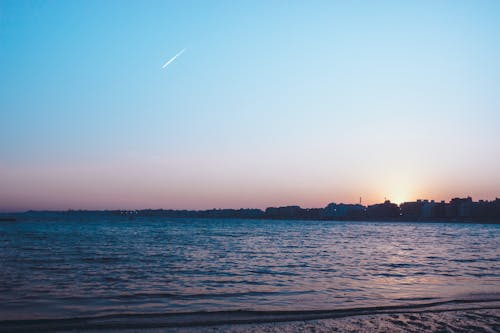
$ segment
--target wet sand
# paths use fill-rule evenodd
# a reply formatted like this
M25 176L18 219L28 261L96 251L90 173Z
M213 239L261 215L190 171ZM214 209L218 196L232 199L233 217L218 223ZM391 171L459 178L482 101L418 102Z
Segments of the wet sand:
M470 332L487 333L500 332L500 309L481 309L479 310L470 310L435 312L380 314L355 316L340 318L316 320L269 323L247 324L237 324L202 327L168 328L118 330L104 331L108 333L123 332L130 333L134 332L141 333L195 333L210 332L233 333L247 333L308 332L315 333L338 332L354 333L359 332L412 333L425 332L460 333ZM91 331L96 333L101 331Z
M428 332L451 333L463 333L467 332L490 333L500 332L500 309L481 309L477 310L454 310L439 312L402 313L363 315L340 318L283 322L277 322L246 324L230 324L211 326L184 327L178 328L173 327L141 328L126 329L126 327L106 329L92 329L88 330L83 327L73 328L69 330L42 330L46 332L57 332L116 333L120 332L129 333L195 333L210 332L231 333L256 332L254 333L301 332L321 333L332 332L343 332L347 333L364 332L407 333Z
M472 332L487 333L500 332L500 309L489 309L483 310L450 311L437 313L428 312L420 313L365 315L342 318L292 322L230 325L209 327L162 330L148 330L147 333L173 332L178 333L219 332L229 333L250 332L312 332L316 333L331 332L382 332L391 333L434 332L453 333Z

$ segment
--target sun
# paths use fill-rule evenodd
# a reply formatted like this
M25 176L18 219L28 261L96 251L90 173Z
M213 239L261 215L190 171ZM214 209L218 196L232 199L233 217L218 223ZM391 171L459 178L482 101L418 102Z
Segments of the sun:
M388 198L392 203L395 203L399 205L399 204L409 201L407 197L405 196L394 196L396 197Z
M412 196L411 191L407 188L399 188L389 192L386 197L386 199L391 201L393 203L399 204L410 201Z

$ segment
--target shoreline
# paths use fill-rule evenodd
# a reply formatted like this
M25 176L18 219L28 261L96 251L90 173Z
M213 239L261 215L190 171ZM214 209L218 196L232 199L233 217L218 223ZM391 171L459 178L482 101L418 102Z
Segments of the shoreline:
M184 332L200 332L215 328L219 331L237 332L267 330L274 327L280 331L289 331L304 330L305 326L300 328L296 325L307 325L312 328L319 326L330 329L339 326L339 321L358 323L362 326L376 318L383 318L379 320L390 322L394 316L405 318L411 318L417 316L441 318L447 313L466 312L491 312L495 318L500 318L500 299L466 299L462 300L453 300L430 303L412 304L358 308L302 311L246 311L242 310L213 312L140 314L126 314L81 318L25 320L8 320L0 321L0 333L7 332L33 332L74 331L89 332L98 331L111 332L129 330L136 332L160 332L164 330ZM500 326L500 320L494 320L492 324ZM311 322L317 323L311 326Z
M456 310L428 311L401 313L361 315L346 317L325 319L255 324L241 324L216 326L199 328L182 328L170 330L156 329L134 330L134 332L147 333L160 333L164 332L187 333L216 332L225 333L260 333L283 332L287 333L298 332L325 333L335 332L352 333L364 332L369 333L375 332L394 333L444 332L457 333L473 332L478 333L488 333L500 331L500 309L494 309ZM114 333L119 331L105 331L109 333ZM124 332L133 332L128 330Z

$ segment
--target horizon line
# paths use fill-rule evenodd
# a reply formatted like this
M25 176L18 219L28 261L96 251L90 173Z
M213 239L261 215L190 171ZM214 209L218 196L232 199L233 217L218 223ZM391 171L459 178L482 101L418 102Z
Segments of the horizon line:
M65 208L27 209L0 209L0 214L18 213L37 212L57 212L80 211L97 211L101 212L110 211L133 211L156 210L185 211L200 211L223 210L259 210L264 211L268 208L293 207L299 207L303 209L323 209L331 204L342 205L359 205L365 207L387 203L396 204L399 208L402 204L409 203L425 202L434 203L449 203L455 199L469 199L473 202L493 202L500 200L500 196L493 199L478 199L478 201L474 201L470 195L463 197L456 196L446 201L447 200L424 199L418 199L411 201L404 201L399 203L393 202L389 199L379 202L368 204L357 203L339 202L332 201L321 207L303 207L299 204L273 205L264 208L250 207L228 208L216 207L201 209L203 208L166 208L162 207L156 208L148 207L150 208L102 208L98 209L88 208Z

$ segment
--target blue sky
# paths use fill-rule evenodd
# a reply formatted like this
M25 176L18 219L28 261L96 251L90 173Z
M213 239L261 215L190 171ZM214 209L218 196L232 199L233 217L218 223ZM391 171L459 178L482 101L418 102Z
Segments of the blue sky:
M332 201L356 202L362 195L367 203L381 201L385 197L398 202L424 197L443 199L471 194L475 199L499 196L500 182L500 1L181 1L29 1L0 1L0 209L133 208L158 207L187 208L238 207L295 204L317 207ZM162 64L185 47L187 51L163 70Z

